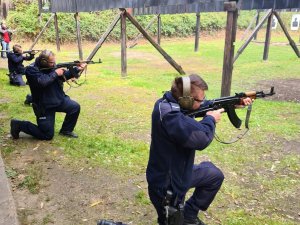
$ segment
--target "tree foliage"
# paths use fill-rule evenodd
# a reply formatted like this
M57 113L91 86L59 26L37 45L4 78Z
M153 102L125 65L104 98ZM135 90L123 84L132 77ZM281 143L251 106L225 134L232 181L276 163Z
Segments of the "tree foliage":
M15 10L9 12L8 23L11 28L17 29L17 33L14 35L19 39L28 39L33 40L40 32L50 17L50 14L41 14L41 21L38 16L38 4L37 0L33 0L30 4L25 0L14 0ZM82 39L89 41L98 41L101 36L102 35L118 13L118 10L107 10L99 12L80 13L80 23ZM163 37L182 37L191 36L195 34L196 14L175 14L173 15L161 15L162 26L161 28ZM70 13L58 13L58 19L60 39L62 43L68 42L72 42L76 40L76 27L74 15ZM217 13L201 13L201 31L217 31L225 28L226 24L226 12L219 12ZM256 13L255 11L241 11L238 23L238 28L242 29L246 29ZM55 42L55 31L53 21L42 36L42 40L46 42ZM127 23L127 34L129 39L134 38L138 33L137 29L130 23ZM146 27L154 15L148 15L144 16L136 16L137 19L143 27ZM120 25L118 24L109 37L109 40L118 40L120 36ZM153 35L157 34L157 27L154 23L148 31ZM289 16L284 15L287 22Z

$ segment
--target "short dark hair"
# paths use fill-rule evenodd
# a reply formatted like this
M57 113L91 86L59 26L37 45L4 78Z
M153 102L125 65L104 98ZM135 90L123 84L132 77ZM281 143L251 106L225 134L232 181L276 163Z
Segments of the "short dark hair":
M20 49L22 49L21 45L17 44L16 43L13 47L13 51L14 53L18 53Z
M193 93L194 92L196 87L197 87L204 91L207 90L208 90L208 86L206 82L197 74L191 74L189 76L191 84L191 93ZM173 82L172 84L171 91L172 94L175 99L178 100L178 98L183 96L183 86L182 77L176 77Z
M38 61L41 67L47 67L48 65L48 60L50 56L55 56L55 54L50 50L46 50L48 49L44 50L40 53L40 54L38 58Z

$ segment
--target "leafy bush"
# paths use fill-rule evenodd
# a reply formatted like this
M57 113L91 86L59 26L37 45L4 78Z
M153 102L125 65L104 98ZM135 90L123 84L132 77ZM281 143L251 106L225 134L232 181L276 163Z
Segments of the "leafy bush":
M39 33L50 17L50 14L42 14L41 22L39 22L38 13L38 7L37 0L33 0L32 4L26 3L26 0L14 0L15 10L9 12L8 23L12 28L17 29L16 35L18 39L28 39L33 40ZM101 36L102 35L118 13L118 10L105 10L107 11L84 13L80 13L80 23L82 39L90 41L98 41ZM162 27L162 36L169 37L182 37L191 36L195 34L196 14L175 14L173 15L161 15ZM76 40L76 27L74 15L70 13L58 13L59 34L61 42L72 42ZM217 31L225 28L227 15L226 12L219 12L215 13L201 13L201 31ZM238 23L238 28L243 29L247 28L257 11L241 11ZM47 42L55 42L55 30L52 22L42 37L42 41ZM136 18L144 28L146 27L154 15L148 15L144 16L136 16ZM127 34L129 39L134 38L138 33L137 29L130 23L127 23ZM120 27L119 23L109 36L109 40L118 40L120 36ZM157 34L157 27L154 23L149 30L150 33ZM291 13L287 13L283 15L284 21L289 21L291 17ZM260 16L264 16L262 12Z

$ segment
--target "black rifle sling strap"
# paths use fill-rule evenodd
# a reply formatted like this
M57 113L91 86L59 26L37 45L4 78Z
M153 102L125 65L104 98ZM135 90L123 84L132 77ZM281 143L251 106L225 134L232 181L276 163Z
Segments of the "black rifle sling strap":
M65 80L69 87L65 92L67 92L72 88L78 88L82 85L87 81L87 75L86 77L87 70L85 67L84 71L85 69L84 79L83 81L79 83L77 80L79 77L74 80L72 80L72 83L69 81L65 79ZM73 83L76 85L71 84Z
M225 144L231 144L236 142L244 137L249 130L249 122L252 109L252 104L251 104L249 105L248 105L246 117L245 122L245 131L237 136L237 137L229 141L222 141L216 133L214 135L215 139L219 142Z

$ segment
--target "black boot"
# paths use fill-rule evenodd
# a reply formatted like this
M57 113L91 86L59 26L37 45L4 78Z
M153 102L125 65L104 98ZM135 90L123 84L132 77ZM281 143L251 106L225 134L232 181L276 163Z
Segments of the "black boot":
M29 93L28 95L27 93L26 98L24 102L24 104L30 106L30 105L32 102L32 97Z
M67 131L62 131L62 130L58 133L61 135L66 136L72 138L78 138L78 135L73 132Z
M25 98L24 105L30 106L30 102L26 99Z
M17 139L19 138L19 134L21 130L20 125L20 123L21 121L14 119L12 119L10 124L11 128L10 132L13 139Z
M184 221L183 225L207 225L198 218L190 219L185 218Z

